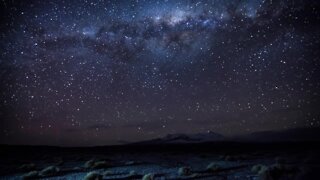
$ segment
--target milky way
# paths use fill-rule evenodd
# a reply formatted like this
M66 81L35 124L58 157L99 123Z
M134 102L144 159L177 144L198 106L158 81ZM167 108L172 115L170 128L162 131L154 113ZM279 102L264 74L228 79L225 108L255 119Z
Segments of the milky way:
M24 144L79 145L116 144L164 136L169 133L191 133L213 131L228 135L241 134L264 130L278 130L290 128L319 126L320 61L319 56L320 19L319 3L298 1L244 0L229 1L219 0L197 1L193 0L177 1L132 0L127 1L26 1L1 1L1 24L0 95L1 143Z

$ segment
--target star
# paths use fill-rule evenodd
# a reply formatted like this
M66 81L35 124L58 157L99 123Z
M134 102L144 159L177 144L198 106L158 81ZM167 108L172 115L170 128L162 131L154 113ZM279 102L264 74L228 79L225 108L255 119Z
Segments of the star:
M70 2L54 0L45 3L39 0L29 2L21 1L1 2L1 26L0 82L1 88L0 117L2 121L0 133L7 138L2 138L0 143L23 142L30 143L63 145L71 143L75 145L94 145L103 143L118 144L117 140L136 141L164 136L169 133L197 133L201 131L213 131L227 135L232 135L264 130L279 130L297 127L314 127L320 124L318 111L319 97L319 60L318 49L319 43L317 2L299 2L254 0L236 1L159 1L153 0L125 1L88 1Z

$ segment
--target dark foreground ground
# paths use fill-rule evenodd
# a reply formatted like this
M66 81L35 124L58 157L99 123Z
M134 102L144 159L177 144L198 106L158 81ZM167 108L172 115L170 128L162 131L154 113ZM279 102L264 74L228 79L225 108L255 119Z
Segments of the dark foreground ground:
M174 145L134 145L103 147L79 148L68 148L37 146L0 146L0 179L20 179L24 178L39 179L85 179L86 175L88 179L146 179L144 180L155 179L302 179L306 180L313 179L320 179L319 142L287 143L246 143L219 142L215 143Z

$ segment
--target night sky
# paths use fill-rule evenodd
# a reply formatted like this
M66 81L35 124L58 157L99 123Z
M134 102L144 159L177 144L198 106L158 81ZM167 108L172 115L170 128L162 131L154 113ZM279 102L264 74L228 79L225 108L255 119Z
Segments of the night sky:
M155 138L174 133L203 133L212 131L229 136L267 130L281 130L298 127L316 127L320 125L320 50L320 18L319 5L316 1L286 0L211 0L203 1L189 0L173 1L169 0L85 1L40 0L34 1L1 0L0 39L0 143L19 144L36 144L74 146L119 144Z

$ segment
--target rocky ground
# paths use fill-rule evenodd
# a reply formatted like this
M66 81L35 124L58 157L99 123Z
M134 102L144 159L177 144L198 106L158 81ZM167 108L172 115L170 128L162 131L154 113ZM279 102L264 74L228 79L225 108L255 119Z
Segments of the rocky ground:
M106 152L102 150L90 152L90 150L82 151L78 151L69 150L66 152L62 149L46 151L42 150L38 152L28 150L25 154L20 150L18 155L15 151L8 149L2 154L1 163L1 173L0 179L95 179L199 179L318 179L315 173L320 165L317 152L309 149L296 151L270 150L260 150L248 152L237 152L235 149L231 150L212 152L173 151L155 152L114 152L110 151Z

